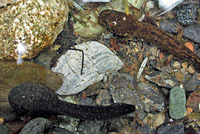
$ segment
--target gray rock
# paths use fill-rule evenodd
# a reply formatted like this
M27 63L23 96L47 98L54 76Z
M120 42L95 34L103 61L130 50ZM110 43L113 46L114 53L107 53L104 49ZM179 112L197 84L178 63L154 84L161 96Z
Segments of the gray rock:
M169 102L170 100L169 105L169 113L171 118L176 119L180 119L186 116L187 115L186 106L185 107L186 101L185 90L183 88L175 87L170 90Z
M178 84L178 83L175 78L168 73L164 72L155 71L153 72L152 73L145 76L146 79L152 82L157 84L158 85L162 87L169 88L171 88Z
M150 112L155 112L159 111L160 112L164 110L165 106L165 104L163 96L162 96L154 89L150 86L142 82L143 83L139 83L138 88L138 95L143 97L141 98L143 99L141 99L144 104L145 110L145 111Z
M84 121L86 122L82 122L79 126L77 131L81 134L101 134L100 131L101 133L101 129L103 125L103 121L97 121L99 122L95 121Z
M191 92L196 90L200 85L200 74L199 73L195 73L190 79L183 83L184 88L186 92Z
M55 127L57 128L53 128L50 134L74 134L74 133L70 131L63 128Z
M124 64L123 63L114 53L101 43L94 41L89 41L75 46L76 50L77 49L83 50L84 54L84 63L83 74L81 75L82 53L78 51L78 52L74 50L67 51L65 54L60 57L57 63L57 66L51 69L55 72L62 73L64 76L64 82L60 89L56 92L61 95L66 95L75 94L83 90L94 83L99 81L103 79L104 74L108 71L114 71L118 70L122 68Z
M4 124L0 124L0 134L12 134L9 128Z
M173 124L175 125L171 124L173 125L169 124L165 124L167 125L164 125L158 128L157 133L158 134L184 134L184 125L179 125Z
M50 121L44 118L36 118L28 122L20 132L19 134L44 134L46 129L49 127L50 127L51 123Z

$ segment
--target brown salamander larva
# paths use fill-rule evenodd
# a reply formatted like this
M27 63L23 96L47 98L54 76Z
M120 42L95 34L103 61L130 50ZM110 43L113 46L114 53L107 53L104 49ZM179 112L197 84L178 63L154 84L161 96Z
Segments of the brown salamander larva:
M171 34L168 33L160 29L159 28L148 23L138 21L133 15L126 15L125 13L112 10L105 10L100 13L99 17L99 21L100 25L106 28L111 32L119 36L126 37L130 37L128 38L135 36L148 42L150 42L156 45L162 50L167 51L172 54L182 59L185 59L193 64L199 69L200 67L200 58L193 52L184 45Z

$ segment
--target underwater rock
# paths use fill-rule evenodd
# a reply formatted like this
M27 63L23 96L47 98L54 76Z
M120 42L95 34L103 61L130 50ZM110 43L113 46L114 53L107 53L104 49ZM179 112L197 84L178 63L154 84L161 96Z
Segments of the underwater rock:
M145 75L145 78L150 81L157 84L157 85L167 88L171 88L178 84L178 83L174 77L168 73L164 72L154 71L153 72L147 75Z
M9 4L13 4L19 2L21 0L1 0L0 3L0 7L5 7Z
M170 100L169 105L169 109L170 117L174 119L180 119L186 116L187 115L186 106L185 107L186 101L185 90L183 88L175 87L170 90L169 102Z
M0 59L4 59L8 60L13 59L17 59L16 47L18 43L23 43L26 48L26 53L21 57L30 59L38 54L42 50L53 43L59 33L62 31L64 24L68 17L68 12L69 12L67 0L29 0L21 0L13 4L7 5L6 7L0 8L0 29L1 33L0 38Z
M75 46L76 50L77 49L83 50L84 54L84 60L83 73L81 76L82 55L81 51L71 50L67 51L65 54L60 57L57 63L57 66L52 68L51 70L58 73L62 73L64 76L64 83L56 93L60 95L66 95L75 94L83 90L94 83L102 80L104 75L107 71L114 71L118 70L122 68L124 64L123 63L114 53L101 43L94 41L89 41Z
M186 81L184 82L186 83L183 83L184 88L186 92L191 92L196 90L200 85L200 73L194 73L196 74L192 75L190 79Z
M138 84L138 95L141 96L141 99L144 104L145 110L145 111L150 112L154 112L154 113L159 111L160 112L164 110L165 106L164 98L152 87L146 84L141 82L141 83Z
M47 129L51 126L51 122L47 119L39 117L40 118L37 118L33 119L26 124L20 132L19 134L44 134L46 129Z
M165 124L161 126L161 128L160 126L156 132L158 134L184 134L184 125L170 124Z

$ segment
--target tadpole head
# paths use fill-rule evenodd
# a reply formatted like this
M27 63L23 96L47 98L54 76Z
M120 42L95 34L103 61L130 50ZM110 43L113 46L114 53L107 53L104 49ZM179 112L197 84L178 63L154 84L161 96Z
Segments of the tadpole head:
M54 109L56 109L56 105L58 102L59 101L55 93L49 89L38 84L34 83L22 83L13 88L10 92L8 96L8 97L10 104L18 113L23 114L35 115L50 114L54 113Z

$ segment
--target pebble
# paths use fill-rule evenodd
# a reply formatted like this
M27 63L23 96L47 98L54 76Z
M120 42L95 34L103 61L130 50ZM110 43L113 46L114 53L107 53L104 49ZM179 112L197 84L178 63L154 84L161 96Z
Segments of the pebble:
M169 88L171 88L178 84L178 83L175 78L168 73L164 72L154 71L153 72L147 75L145 75L145 78L150 81L162 87Z
M151 86L141 82L141 83L138 84L138 95L140 96L141 100L144 104L144 107L145 111L149 113L149 112L154 113L159 111L160 112L164 110L165 106L164 98L152 87Z
M108 90L101 90L98 95L96 99L96 104L106 106L107 105L111 105L111 101L112 99L111 95Z
M164 124L166 125L162 125L161 128L160 126L156 132L156 134L184 134L184 125L170 124Z
M4 124L0 124L0 134L12 134L9 128Z
M20 132L19 134L45 134L45 130L46 130L51 126L51 122L48 120L44 118L39 117L34 119L33 119L26 124Z
M74 132L64 129L65 128L54 127L51 131L51 133L49 131L49 134L70 134L74 134Z
M191 77L189 73L188 74L188 70L187 72L185 68L181 68L179 71L175 72L175 76L177 81L181 82L185 82L186 81Z
M122 68L124 64L115 54L104 45L98 42L94 41L90 41L75 46L76 49L80 49L84 51L84 62L83 73L81 76L82 55L82 53L78 51L72 50L68 51L58 59L57 66L52 68L52 71L59 73L62 73L64 76L64 83L56 93L60 95L66 95L75 94L82 91L83 90L89 86L97 82L102 80L104 76L107 71L116 71Z
M195 23L193 22L197 19L199 6L198 4L182 4L184 5L180 5L182 6L178 9L177 14L178 21L183 25L189 25L193 23Z
M193 65L189 65L188 70L190 74L194 74L195 73L195 69Z
M180 63L177 61L176 60L173 64L173 67L177 69L180 69L181 67Z
M180 119L186 116L187 115L186 106L185 108L186 101L185 90L183 88L175 87L170 90L169 103L169 109L170 117L174 119Z
M186 92L191 92L196 90L200 85L200 74L199 73L195 73L195 74L191 76L191 78L183 83L183 86Z
M183 68L187 68L188 66L188 62L184 62L181 64Z
M80 123L77 131L79 132L77 133L84 134L101 134L101 130L104 123L103 121L95 122L97 121L87 121Z
M189 112L196 112L196 113L200 112L199 106L200 100L200 92L199 91L195 91L191 93L190 93L189 97L188 97L186 105L188 113Z

